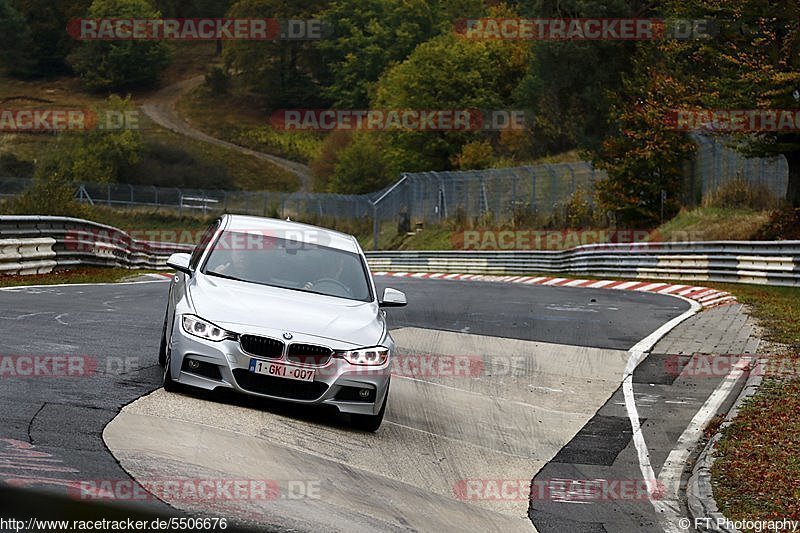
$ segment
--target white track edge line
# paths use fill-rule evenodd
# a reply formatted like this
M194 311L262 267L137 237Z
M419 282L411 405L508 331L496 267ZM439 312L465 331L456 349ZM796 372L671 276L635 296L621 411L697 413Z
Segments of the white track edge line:
M695 301L675 295L668 295L684 300L690 304L690 309L669 321L641 340L628 351L630 355L626 367L622 385L626 411L632 428L632 439L636 448L640 471L648 489L648 498L657 514L661 511L655 498L660 497L660 492L655 474L650 461L649 452L641 429L638 411L636 407L632 379L633 373L636 368L646 357L647 353L660 339L685 320L696 314L702 309L702 305Z

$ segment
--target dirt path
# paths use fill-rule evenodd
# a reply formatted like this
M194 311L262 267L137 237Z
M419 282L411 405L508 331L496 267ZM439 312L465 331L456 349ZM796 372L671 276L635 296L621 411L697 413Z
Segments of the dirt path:
M162 88L141 104L142 111L152 120L161 126L179 134L204 142L229 149L270 162L298 176L301 185L300 191L305 192L310 190L311 174L309 167L303 164L269 154L252 150L224 140L213 137L193 127L178 114L176 108L176 103L181 96L202 84L204 80L204 75L199 75Z

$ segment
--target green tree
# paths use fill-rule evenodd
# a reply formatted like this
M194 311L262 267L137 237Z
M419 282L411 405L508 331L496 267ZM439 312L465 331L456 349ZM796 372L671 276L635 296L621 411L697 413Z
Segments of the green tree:
M451 31L453 22L453 10L458 7L458 17L479 16L484 12L480 0L464 0L457 6L438 1L414 0L334 0L319 16L335 29L333 38L319 41L318 48L324 59L326 83L324 93L337 108L362 108L368 105L370 94L375 83L387 68L405 59L419 44L444 31Z
M540 41L533 43L533 53L536 59L531 65L531 71L520 84L515 93L516 103L519 107L532 110L535 120L532 127L539 155L559 153L576 148L597 149L609 130L608 119L614 96L621 87L623 76L630 71L631 59L637 48L634 42L592 40L588 41ZM558 2L538 0L520 7L524 16L539 17L581 18L647 17L656 15L652 10L659 3L648 3L641 0L566 0Z
M320 85L316 73L321 70L321 59L314 47L314 41L292 40L278 41L231 41L224 46L223 57L227 69L238 73L245 86L258 97L267 109L323 106L327 103L322 99ZM250 18L254 17L302 19L311 18L328 4L326 0L239 0L229 9L228 18Z
M449 33L439 36L417 47L407 59L391 68L382 76L376 87L373 107L390 109L489 110L507 109L514 89L525 74L531 59L528 46L524 43L506 41L472 40ZM495 133L452 131L405 131L385 134L392 140L390 149L403 171L442 170L451 168L454 156L459 154L464 143L485 137L496 137Z
M67 0L55 2L51 0L10 0L10 4L25 20L25 29L20 33L15 33L16 21L10 26L3 25L3 33L13 40L14 47L11 52L16 57L3 59L4 64L10 62L10 74L21 77L50 77L68 73L70 69L66 61L66 57L77 43L67 32L67 21L83 15L91 0ZM2 18L2 7L0 7L0 18Z
M373 133L361 132L354 135L351 142L344 148L338 152L333 174L328 184L328 191L343 194L359 194L377 191L392 182L396 177L396 172L387 155L384 138Z
M30 71L33 59L26 51L32 47L32 38L24 16L7 0L0 0L0 25L4 30L0 35L0 66L6 69L11 73L17 75Z
M166 18L216 18L223 17L229 8L232 0L154 0L155 6Z
M87 88L94 91L111 91L132 88L156 86L160 75L169 63L169 50L166 44L160 41L138 41L134 40L116 41L97 40L80 43L70 55L68 59ZM140 18L147 19L160 18L161 14L153 8L148 0L94 0L86 14L87 18Z

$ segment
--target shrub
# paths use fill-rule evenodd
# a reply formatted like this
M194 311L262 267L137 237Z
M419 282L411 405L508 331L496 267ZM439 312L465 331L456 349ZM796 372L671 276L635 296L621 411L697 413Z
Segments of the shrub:
M13 154L5 153L0 155L0 177L9 177L28 178L32 176L34 171L34 164L28 161L20 160Z
M210 93L214 96L221 96L227 94L230 86L230 77L226 71L222 67L214 66L205 75L205 82Z
M357 194L374 192L389 184L396 177L382 141L378 136L362 133L354 136L352 142L337 153L338 160L334 166L334 171L329 183L329 192L344 194Z
M120 174L118 181L137 185L156 185L166 187L178 187L234 189L234 180L225 165L221 163L210 163L195 154L180 147L156 141L151 141L144 144L141 159L138 163L124 168Z
M75 198L75 187L71 181L58 172L56 164L51 160L40 165L37 169L33 186L22 194L7 201L2 209L9 214L43 215L83 217L87 215L88 207L79 203Z
M800 208L791 208L787 207L782 209L776 210L770 213L770 220L752 237L757 240L800 240Z
M452 159L454 166L462 170L491 168L495 160L494 150L490 142L483 140L479 140L466 143L462 146L460 153Z

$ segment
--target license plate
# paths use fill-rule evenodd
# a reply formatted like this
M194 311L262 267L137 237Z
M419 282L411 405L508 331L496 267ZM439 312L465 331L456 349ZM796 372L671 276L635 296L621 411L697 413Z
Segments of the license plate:
M250 372L271 376L294 380L309 382L313 381L315 376L315 370L266 361L251 359L249 367Z

